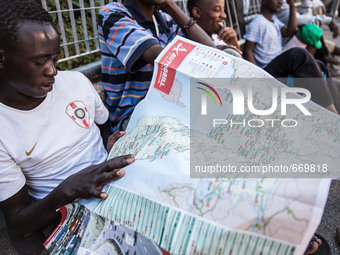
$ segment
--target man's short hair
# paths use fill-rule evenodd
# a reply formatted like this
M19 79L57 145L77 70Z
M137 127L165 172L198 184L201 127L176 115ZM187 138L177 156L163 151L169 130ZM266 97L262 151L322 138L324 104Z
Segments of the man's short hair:
M18 27L26 21L36 22L41 24L46 23L50 23L57 31L57 28L52 18L46 10L40 5L36 3L32 2L28 0L1 0L0 7L0 48L5 50L17 43L17 33Z
M194 7L198 7L198 5L201 0L188 0L187 3L187 9L190 16L190 17L194 16L192 14L192 10Z

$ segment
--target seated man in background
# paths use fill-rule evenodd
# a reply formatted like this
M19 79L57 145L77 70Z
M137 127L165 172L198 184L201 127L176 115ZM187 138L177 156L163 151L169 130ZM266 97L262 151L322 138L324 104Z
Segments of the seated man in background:
M297 78L306 78L304 79L296 79L295 86L308 89L311 93L311 100L320 105L337 114L337 111L334 105L334 101L320 70L312 55L307 50L300 48L293 48L287 51L283 52L282 45L282 36L290 37L294 35L296 28L295 5L293 0L286 1L290 7L290 18L288 27L286 27L273 15L281 9L282 1L272 0L262 0L261 13L249 24L247 32L244 37L246 40L243 53L243 57L247 60L259 66L276 78L286 78L290 76Z
M333 38L337 37L339 33L336 23L332 17L326 16L326 11L324 6L321 1L302 1L300 8L301 15L298 11L295 13L297 20L297 25L302 26L308 24L314 24L320 27L326 24L333 33ZM327 40L322 38L322 47L316 51L315 57L323 62L335 65L339 65L340 61L333 57L331 54L340 55L340 48L336 45L334 41ZM288 25L289 15L289 6L285 0L283 2L281 9L278 13L275 13L275 15L283 24ZM317 4L319 12L315 13L313 10L313 5ZM289 38L283 38L283 45L285 45ZM334 73L338 74L337 70L330 68Z
M308 50L311 54L311 55L315 56L315 54L316 50L321 48L322 44L321 40L323 32L321 28L314 24L306 24L308 25L301 26L293 37L288 41L286 45L283 46L283 51L285 51L295 47L300 47Z
M187 0L187 9L190 15L196 22L214 41L216 47L227 52L239 57L241 57L240 47L238 42L237 35L234 29L225 25L225 21L227 17L225 11L225 0ZM217 38L214 39L213 35L217 35Z
M316 51L322 47L322 40L321 42L323 31L317 25L311 24L306 24L308 25L301 26L297 32L288 42L283 48L284 51L288 50L294 47L300 47L305 49L310 52L311 55L315 57ZM334 100L334 104L337 112L340 112L340 82L336 79L332 79L332 76L327 67L324 63L319 60L316 60L323 74L327 80L327 85L329 89Z
M102 57L102 84L107 96L106 101L106 105L110 113L109 117L112 130L125 130L130 117L135 107L145 96L148 91L152 77L154 61L164 47L174 39L176 35L185 35L190 39L209 46L214 46L213 42L210 37L171 0L125 0L123 5L116 2L108 4L99 11L98 26ZM157 9L164 11L160 13Z
M103 185L124 175L124 170L114 171L132 163L134 159L133 155L120 156L106 162L107 154L98 125L107 123L108 112L90 81L78 72L57 72L56 65L60 52L60 35L50 15L39 5L28 0L2 0L0 7L0 121L2 126L0 140L0 210L4 213L11 243L21 254L37 254L43 247L43 243L59 222L60 213L56 210L78 198L90 198L94 197L105 199L108 195L102 191ZM123 133L118 132L109 138L108 150Z

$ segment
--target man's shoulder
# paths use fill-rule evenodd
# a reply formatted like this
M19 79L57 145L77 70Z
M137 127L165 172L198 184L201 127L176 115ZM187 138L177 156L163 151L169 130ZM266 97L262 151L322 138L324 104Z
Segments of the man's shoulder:
M261 26L263 23L265 18L262 14L258 14L249 24L250 27L258 26L259 25Z
M267 20L262 14L258 14L253 20L252 22L257 22L255 23L260 22L264 22L262 21Z
M121 3L116 2L112 2L112 3L107 4L100 9L99 14L100 14L104 16L111 15L115 13L122 13L122 12L130 14L127 8Z
M67 80L80 79L82 80L87 79L85 75L78 71L70 70L66 70L64 71L58 71L57 78L61 78Z
M164 20L164 21L168 22L173 20L173 18L168 14L164 12L159 12L162 17Z
M247 33L248 35L250 31L251 32L256 31L256 32L263 27L265 17L261 14L259 14L249 23L247 31L246 35Z
M78 71L59 71L56 77L55 76L56 81L55 83L58 88L63 89L67 89L69 90L76 87L78 89L77 90L86 88L90 82L85 75Z

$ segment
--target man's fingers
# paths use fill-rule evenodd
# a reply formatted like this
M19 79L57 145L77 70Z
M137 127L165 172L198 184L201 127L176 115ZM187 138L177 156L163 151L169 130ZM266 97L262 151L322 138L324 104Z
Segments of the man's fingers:
M99 185L98 188L99 189L101 190L102 186L112 181L120 178L124 176L125 175L125 171L122 169L120 169L116 171L106 172L101 173L97 178L95 182L96 182L96 185Z
M122 168L134 162L135 160L135 155L129 154L131 155L126 155L113 158L109 160L104 163L103 171L111 171L113 170Z
M228 45L227 48L230 48L236 51L240 54L242 55L243 54L242 51L235 46L233 45Z
M112 147L117 141L120 138L125 135L126 132L124 131L116 131L111 135L109 136L108 141L107 147L108 151L110 151Z

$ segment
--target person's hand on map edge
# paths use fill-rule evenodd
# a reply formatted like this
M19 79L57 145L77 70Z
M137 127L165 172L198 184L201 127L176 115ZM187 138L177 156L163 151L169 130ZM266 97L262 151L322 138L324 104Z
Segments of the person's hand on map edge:
M71 202L78 198L86 198L84 199L95 197L105 199L109 196L105 192L101 192L104 185L110 182L118 179L124 176L125 172L122 168L134 162L135 155L130 154L113 158L109 160L98 165L90 166L73 175L70 176L66 179L54 190L50 193L59 193L64 197L60 199L63 205ZM116 137L117 139L120 137Z
M219 49L219 50L223 50L228 48L231 49L232 49L236 51L241 55L243 54L243 52L235 46L233 45L228 44L226 45L219 45L215 47Z
M124 131L116 131L111 135L109 136L107 144L107 151L110 152L113 146L119 138L120 138L126 134L126 132Z

